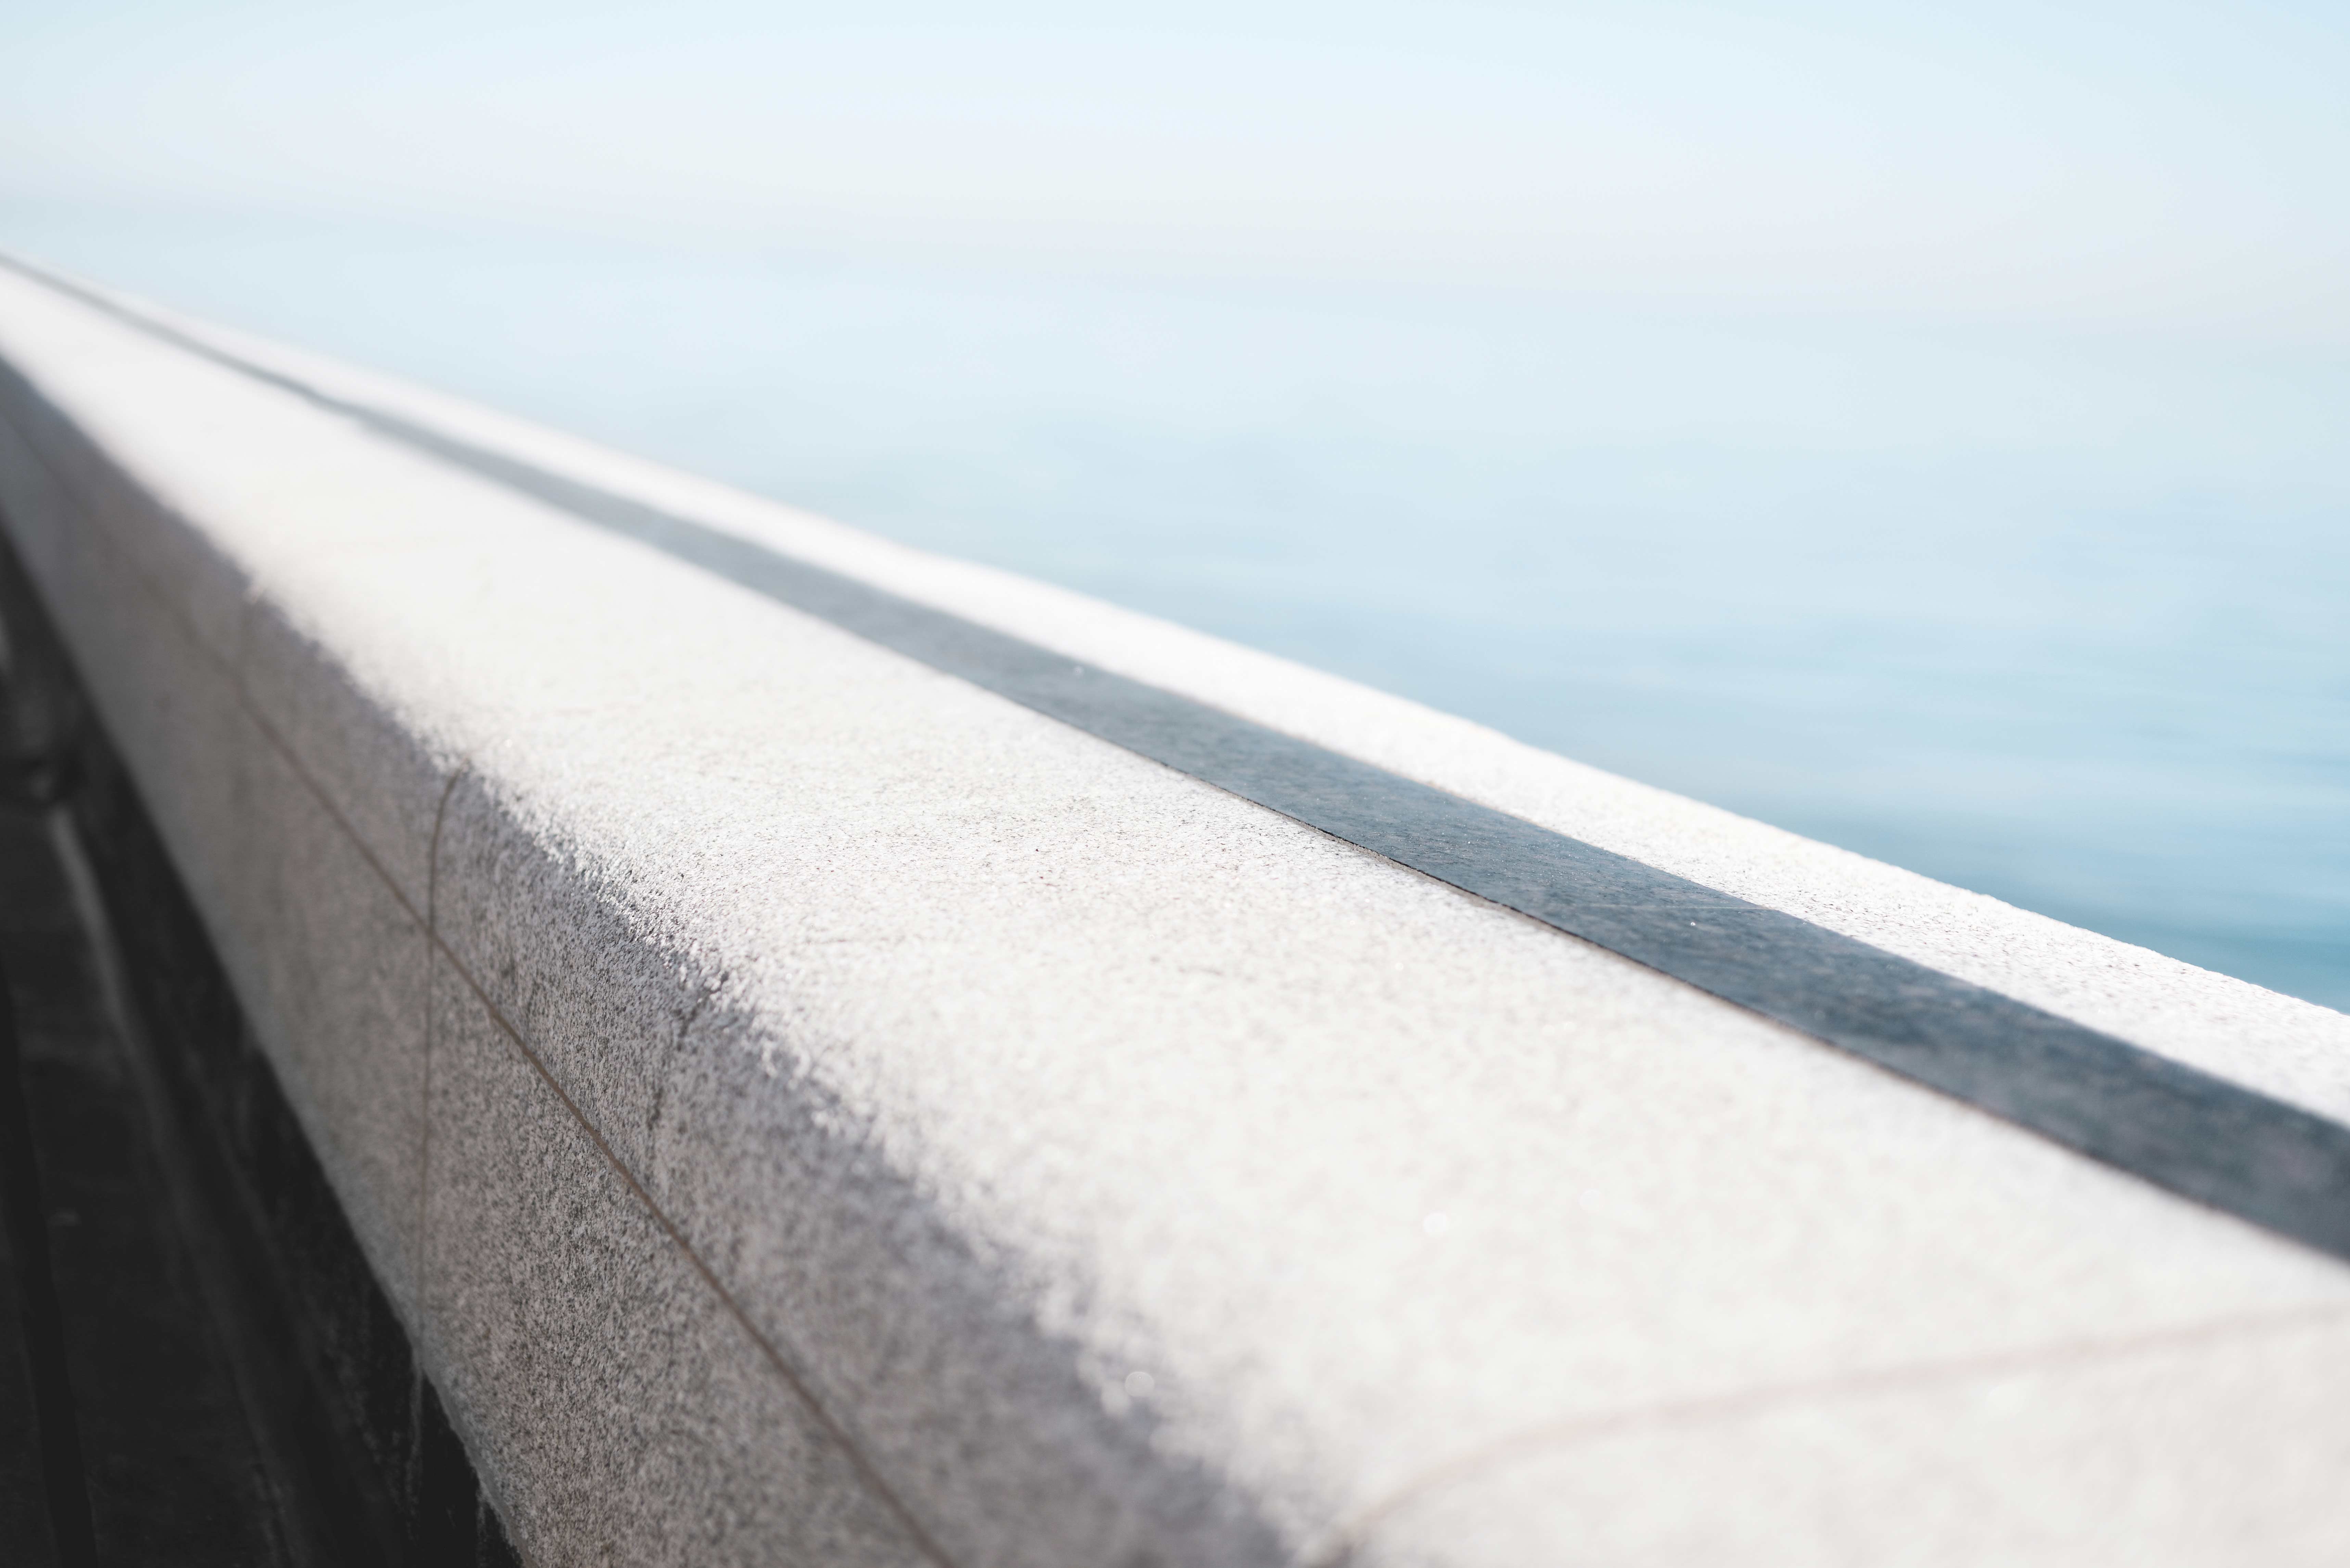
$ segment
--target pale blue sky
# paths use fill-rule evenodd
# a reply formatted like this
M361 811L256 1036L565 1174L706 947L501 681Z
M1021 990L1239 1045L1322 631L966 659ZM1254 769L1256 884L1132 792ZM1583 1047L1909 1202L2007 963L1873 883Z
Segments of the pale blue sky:
M512 0L388 7L234 0L26 5L0 8L0 202L75 201L738 238L804 252L977 255L1112 271L1503 284L1611 297L2147 327L2318 346L2350 345L2350 6L2165 3L1485 5L1194 4L1123 9L1039 4L805 7L695 0L660 6Z

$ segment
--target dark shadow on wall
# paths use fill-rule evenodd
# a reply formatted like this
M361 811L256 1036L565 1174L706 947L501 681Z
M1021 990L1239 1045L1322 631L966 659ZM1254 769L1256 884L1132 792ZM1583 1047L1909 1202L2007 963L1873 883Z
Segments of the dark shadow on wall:
M12 547L0 542L0 1550L14 1568L281 1565L290 1568L491 1568L517 1562L504 1531L246 1023L193 907Z

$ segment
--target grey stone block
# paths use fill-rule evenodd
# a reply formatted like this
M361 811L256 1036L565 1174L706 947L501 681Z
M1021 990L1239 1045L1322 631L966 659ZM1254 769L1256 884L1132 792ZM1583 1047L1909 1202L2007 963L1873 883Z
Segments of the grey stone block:
M247 962L237 976L258 1034L362 1242L396 1304L411 1324L415 1318L425 1075L426 933L347 832L284 756L247 722L238 731L246 741L235 925Z
M445 963L435 968L427 1355L521 1549L542 1568L581 1563L704 1565L806 1563L857 1568L935 1563L900 1514L677 1247L593 1139Z
M429 848L444 785L458 764L421 728L394 709L395 696L378 689L333 646L290 621L287 607L273 595L252 605L239 675L244 700L271 745L299 760L301 774L420 922L425 915L430 891ZM354 576L367 569L355 562Z

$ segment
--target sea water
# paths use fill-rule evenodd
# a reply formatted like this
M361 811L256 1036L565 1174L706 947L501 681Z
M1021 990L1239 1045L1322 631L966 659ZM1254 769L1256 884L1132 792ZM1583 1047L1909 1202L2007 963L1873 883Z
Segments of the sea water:
M660 245L52 210L0 209L0 245L198 313L403 374L925 546L1032 574L1404 694L1548 748L2199 964L2341 1008L2350 996L2350 348L2134 329L1756 313L1453 289L1090 279L1036 266L830 261L749 244Z

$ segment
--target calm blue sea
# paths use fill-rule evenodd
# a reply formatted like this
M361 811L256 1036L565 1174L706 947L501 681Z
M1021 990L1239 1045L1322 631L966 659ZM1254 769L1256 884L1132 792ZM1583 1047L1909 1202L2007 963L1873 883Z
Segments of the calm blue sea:
M1483 722L1535 743L2276 989L2350 1009L2350 354L2112 332L1621 309L1533 295L1122 284L979 270L828 263L783 254L0 207L0 244L193 311L403 373L924 545L1021 570L1311 663Z

